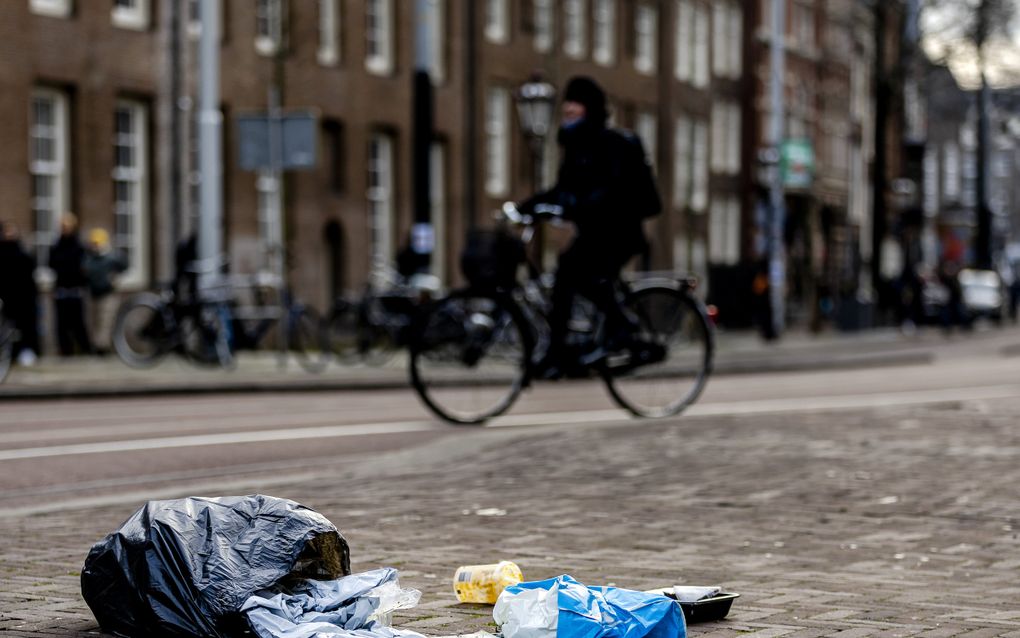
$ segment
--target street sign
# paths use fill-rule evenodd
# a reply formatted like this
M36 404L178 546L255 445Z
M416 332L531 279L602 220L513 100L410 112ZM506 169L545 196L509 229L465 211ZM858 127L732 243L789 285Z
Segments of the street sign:
M815 157L811 139L792 139L783 141L781 151L781 162L783 186L790 189L808 189L812 185L815 168Z
M242 170L252 171L261 170L302 170L314 168L317 162L317 116L308 111L283 112L275 118L264 112L238 115L236 119L239 143L239 163Z

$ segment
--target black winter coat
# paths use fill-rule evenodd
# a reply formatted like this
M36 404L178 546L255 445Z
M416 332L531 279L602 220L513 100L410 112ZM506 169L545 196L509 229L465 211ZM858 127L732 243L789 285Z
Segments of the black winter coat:
M54 285L58 288L77 288L87 286L87 281L83 267L85 255L85 249L76 235L62 235L51 249L49 257L49 266L54 272L56 277Z
M646 244L642 228L642 219L657 212L662 207L653 183L639 192L641 177L647 174L646 159L639 139L632 135L587 122L582 122L573 128L561 130L559 137L564 153L556 185L548 191L537 195L525 203L526 208L542 202L563 207L564 217L577 225L578 241L598 246L608 254L630 256L642 250Z

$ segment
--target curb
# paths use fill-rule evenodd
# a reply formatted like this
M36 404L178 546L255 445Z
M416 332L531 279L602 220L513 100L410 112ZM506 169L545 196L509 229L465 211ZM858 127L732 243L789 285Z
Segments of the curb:
M166 382L147 384L130 384L86 386L64 382L57 385L30 387L0 387L0 402L57 399L73 399L256 393L263 392L287 393L308 392L359 392L396 390L410 388L407 375L393 375L360 378L330 379L260 380L251 379L227 380L201 383L191 382ZM738 375L899 366L926 365L934 361L934 353L926 351L786 355L778 358L765 356L744 358L723 356L714 360L713 375Z

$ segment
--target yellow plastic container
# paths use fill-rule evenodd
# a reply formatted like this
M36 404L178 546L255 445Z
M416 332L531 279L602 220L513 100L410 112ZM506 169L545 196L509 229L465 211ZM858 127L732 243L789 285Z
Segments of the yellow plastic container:
M505 588L522 582L523 578L521 570L515 563L508 561L503 561L496 564L460 566L454 574L453 585L458 601L464 603L471 603L494 604L499 596Z

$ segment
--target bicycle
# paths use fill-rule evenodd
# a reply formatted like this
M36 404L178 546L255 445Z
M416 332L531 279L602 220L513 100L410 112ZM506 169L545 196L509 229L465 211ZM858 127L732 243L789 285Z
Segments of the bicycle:
M522 229L519 238L504 230L477 235L489 254L471 264L468 287L456 291L432 307L416 328L411 347L410 374L412 385L424 404L442 419L457 424L480 424L507 411L536 377L536 365L548 346L549 283L526 250L543 215L522 215L511 202L501 212L505 223ZM656 276L630 281L622 279L614 283L621 303L638 327L625 348L612 348L605 333L605 318L591 301L581 298L574 305L566 344L578 359L569 376L574 378L601 377L613 401L637 417L657 418L677 415L698 398L711 372L715 339L703 305L694 295L695 279ZM517 281L518 270L525 264L529 275L523 285Z
M279 290L283 307L266 301L266 287L256 280L252 286L254 306L246 308L237 303L228 305L231 336L230 343L234 351L257 349L271 329L279 326L280 316L284 317L284 331L288 352L294 355L300 366L308 372L317 373L323 372L328 364L329 348L323 333L321 317L315 309L295 300L288 289Z
M124 363L133 368L142 369L154 367L172 352L176 352L195 364L228 368L233 365L233 353L230 347L226 305L222 302L181 301L170 285L164 285L153 292L142 292L125 300L118 310L113 331L113 348Z
M398 350L405 348L410 344L413 329L424 306L428 304L439 290L438 280L434 276L417 275L409 278L390 276L386 287L379 291L371 281L366 286L360 299L354 300L343 297L337 298L329 314L326 327L330 350L341 364L360 362L370 365L379 366L386 364Z

